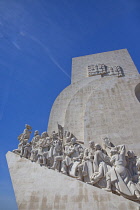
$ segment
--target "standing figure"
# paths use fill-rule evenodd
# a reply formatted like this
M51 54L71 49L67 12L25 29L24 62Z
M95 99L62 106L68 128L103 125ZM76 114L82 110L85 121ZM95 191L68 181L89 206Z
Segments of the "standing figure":
M34 133L34 136L31 142L32 146L31 155L30 159L32 160L30 161L36 162L38 158L37 153L38 155L39 143L39 139L41 138L39 134L39 132L37 129Z
M39 141L39 145L38 156L38 160L40 165L48 166L49 164L49 152L51 145L50 137L48 136L47 132L43 132L41 135L41 139Z
M32 132L31 133L32 127L29 125L25 124L25 129L24 129L23 133L18 136L18 140L21 142L24 142L24 145L27 143L30 137L30 135Z
M19 154L22 156L24 152L24 147L27 143L30 137L31 132L32 128L30 125L25 124L25 128L23 132L23 133L18 136L18 139L20 143L18 145L18 149L13 150L14 153Z
M85 182L90 182L90 178L94 171L93 170L93 162L95 149L95 145L94 141L90 141L89 144L89 148L87 148L84 150L84 154L82 163L78 165L78 179Z
M61 171L61 163L63 159L62 152L62 141L58 139L56 140L54 140L50 149L49 154L50 163L51 169L55 169L53 170L58 169L56 170Z
M126 156L126 167L129 171L133 182L136 182L134 183L138 182L138 172L136 164L137 162L137 156L135 156L134 152L131 150L130 149L127 153L128 156Z

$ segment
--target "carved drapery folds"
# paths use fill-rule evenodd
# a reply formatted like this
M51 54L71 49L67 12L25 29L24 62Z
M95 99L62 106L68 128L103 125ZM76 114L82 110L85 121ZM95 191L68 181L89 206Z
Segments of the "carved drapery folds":
M40 135L38 130L34 131L34 136L30 142L28 142L29 140L32 128L28 125L25 125L25 128L23 132L18 138L19 142L18 149L13 150L13 152L21 156L21 158L26 158L30 160L48 168L49 169L57 170L57 171L69 176L73 177L88 184L93 185L97 187L102 188L107 191L123 196L134 201L140 201L140 158L135 155L133 151L129 150L126 154L126 150L125 145L120 145L114 146L107 137L103 139L102 147L100 144L90 141L89 143L89 147L85 149L83 142L78 141L74 135L68 131L64 131L63 127L58 124L58 134L54 130L50 136L46 131Z

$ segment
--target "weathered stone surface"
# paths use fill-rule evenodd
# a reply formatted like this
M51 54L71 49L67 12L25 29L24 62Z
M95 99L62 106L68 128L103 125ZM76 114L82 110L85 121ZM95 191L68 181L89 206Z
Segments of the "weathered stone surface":
M87 67L90 65L104 64L108 66L120 66L123 68L124 74L128 77L130 77L134 75L138 75L137 69L136 68L126 48L121 50L118 50L101 53L84 56L77 57L72 59L72 83L74 83L87 77ZM94 80L96 78L95 76Z
M89 80L82 82L84 81L80 81L76 83L72 84L63 90L59 95L55 101L53 105L51 110L49 122L48 127L48 133L50 133L54 130L57 130L57 122L62 125L64 126L66 110L67 110L67 107L71 100L78 90L83 87L83 85L90 83L88 82L93 80L92 76Z
M9 151L6 156L11 177L14 189L19 210L45 210L43 209L53 210L57 209L60 210L83 209L92 210L90 209L99 210L116 210L114 209L123 210L125 209L130 210L134 209L139 209L139 204L125 199L125 198L113 194L84 183L70 177L63 175L62 174L44 167L40 167L40 165L33 163L28 160L24 158L20 158L20 156L15 154Z
M129 54L126 49L102 53L74 58L72 66L72 84L62 91L54 103L50 116L48 127L48 131L50 134L53 130L57 130L57 121L67 130L71 131L76 137L87 145L90 140L101 143L103 137L108 136L116 146L122 142L126 145L128 149L133 149L138 156L140 149L140 145L139 141L140 131L139 127L140 123L140 76ZM99 64L100 62L109 66L122 66L125 76L119 78L113 75L104 77L100 75L89 77L87 75L87 69L88 65Z

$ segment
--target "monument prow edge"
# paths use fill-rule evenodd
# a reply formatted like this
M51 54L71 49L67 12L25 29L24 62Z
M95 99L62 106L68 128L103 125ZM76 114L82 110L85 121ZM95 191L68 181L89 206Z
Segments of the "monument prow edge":
M139 209L139 204L129 200L127 200L121 196L118 196L87 184L83 182L77 180L70 177L44 167L40 167L40 164L33 163L29 160L25 158L20 158L20 156L9 151L6 155L8 165L14 189L19 210L45 210L43 209L52 210L72 210L70 209L79 210L77 209L86 210L84 209L91 210L123 210L125 209L130 210L135 210Z

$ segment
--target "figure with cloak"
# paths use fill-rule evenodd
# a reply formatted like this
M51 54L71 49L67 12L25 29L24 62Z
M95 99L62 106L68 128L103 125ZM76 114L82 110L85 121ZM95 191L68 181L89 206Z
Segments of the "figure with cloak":
M106 190L112 192L110 191L114 191L130 199L136 200L140 200L140 194L134 182L132 182L132 180L131 175L129 171L126 167L126 159L125 155L126 151L125 145L118 145L120 146L112 147L110 153L111 153L111 157L110 161L112 165L112 167L106 174L107 187Z

